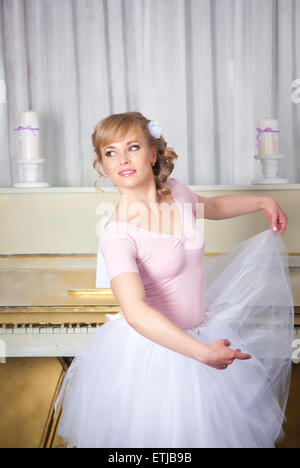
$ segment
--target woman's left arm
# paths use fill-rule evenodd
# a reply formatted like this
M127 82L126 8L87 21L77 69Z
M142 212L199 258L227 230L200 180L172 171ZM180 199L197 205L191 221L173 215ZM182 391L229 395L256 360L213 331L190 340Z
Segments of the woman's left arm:
M274 199L270 197L266 196L236 195L224 195L208 198L197 195L198 199L198 203L204 203L204 218L209 219L218 220L230 218L262 210L269 221L272 230L277 230L277 235L280 235L285 231L287 223L287 216Z

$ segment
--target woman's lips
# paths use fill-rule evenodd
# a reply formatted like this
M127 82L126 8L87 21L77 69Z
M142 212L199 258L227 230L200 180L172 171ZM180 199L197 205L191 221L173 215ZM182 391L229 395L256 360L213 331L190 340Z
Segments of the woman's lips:
M128 177L132 175L137 171L134 170L133 171L129 171L120 173L118 174L125 177Z

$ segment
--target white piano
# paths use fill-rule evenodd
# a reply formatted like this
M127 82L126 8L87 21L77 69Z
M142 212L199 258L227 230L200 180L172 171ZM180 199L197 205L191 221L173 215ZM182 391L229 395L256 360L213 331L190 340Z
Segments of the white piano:
M3 363L7 357L74 357L95 331L100 326L107 320L107 313L112 314L120 310L111 290L102 252L98 250L96 258L89 258L82 256L75 258L69 258L67 263L65 257L51 256L51 266L39 258L35 258L31 265L25 266L26 261L23 256L7 258L6 268L0 272L1 282L1 301L5 298L5 304L1 303L0 310L0 357ZM87 273L80 283L83 287L79 288L70 287L78 284L77 278L79 273L83 275ZM17 296L14 282L22 285ZM108 221L106 217L101 220L102 224ZM92 280L96 271L96 283Z

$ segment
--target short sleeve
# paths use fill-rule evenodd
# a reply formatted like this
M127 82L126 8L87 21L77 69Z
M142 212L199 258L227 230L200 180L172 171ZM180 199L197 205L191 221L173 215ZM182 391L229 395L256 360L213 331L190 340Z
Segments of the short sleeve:
M193 212L196 212L196 207L198 200L198 198L196 194L189 189L189 187L185 186L185 187L187 194L188 199L192 204L192 205Z
M105 232L100 239L99 247L103 255L105 262L108 276L110 280L117 275L126 272L134 272L139 273L138 267L136 262L137 256L137 250L135 241L128 235L123 234L119 236L109 232Z
M175 178L171 178L168 185L170 186L171 190L175 192L174 195L179 197L183 203L192 203L192 208L193 212L196 212L196 206L198 202L198 198L196 194L187 186L176 179Z

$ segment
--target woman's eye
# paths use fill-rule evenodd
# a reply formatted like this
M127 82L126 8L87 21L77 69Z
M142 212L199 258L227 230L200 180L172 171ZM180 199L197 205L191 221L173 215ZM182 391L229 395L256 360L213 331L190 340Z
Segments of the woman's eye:
M132 145L128 148L138 148L139 150L139 145ZM114 152L112 151L108 151L105 153L106 154L104 155L109 157L109 154Z

